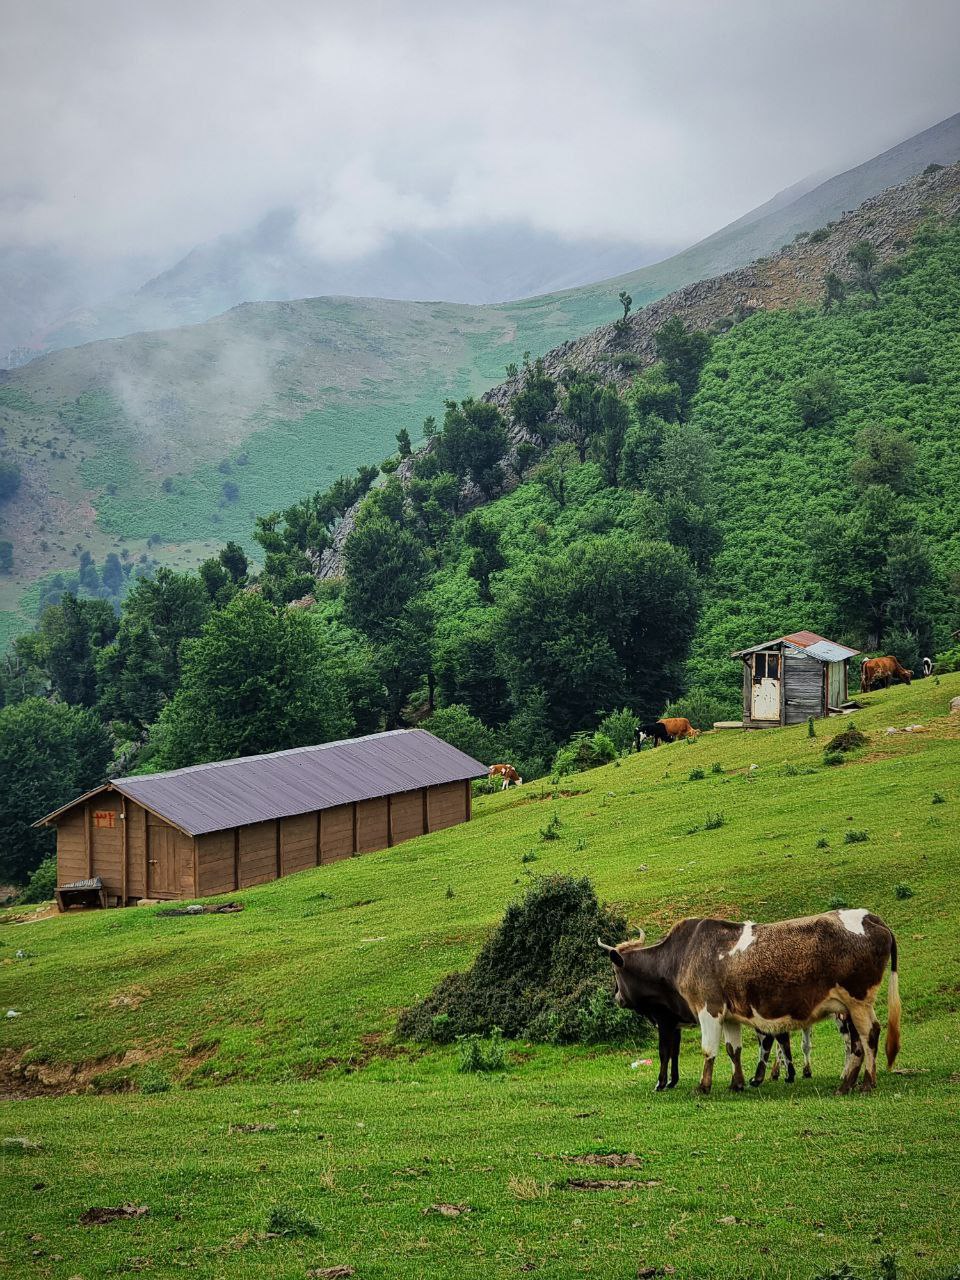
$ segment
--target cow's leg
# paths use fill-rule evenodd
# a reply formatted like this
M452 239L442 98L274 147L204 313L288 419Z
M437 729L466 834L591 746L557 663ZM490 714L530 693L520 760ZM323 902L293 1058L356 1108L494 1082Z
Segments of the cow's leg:
M772 1035L758 1032L759 1050L758 1062L754 1075L749 1082L752 1087L759 1087L763 1082L765 1076L771 1049L774 1043L774 1039Z
M502 783L501 790L504 791L508 788L509 784L509 780L504 776Z
M881 1030L880 1024L876 1017L872 1004L865 1002L859 1002L850 1008L850 1017L860 1042L860 1049L863 1059L863 1077L860 1088L864 1092L872 1091L876 1084L876 1056Z
M847 1045L847 1050L842 1078L838 1092L844 1094L850 1091L856 1084L865 1055L863 1042L858 1032L853 1016L853 1010L848 1008L847 1014L840 1019L841 1028L847 1027L844 1037Z
M792 1057L792 1048L789 1033L784 1032L776 1036L778 1046L778 1050L786 1067L786 1083L790 1084L794 1083L796 1075L795 1069Z
M803 1029L802 1042L802 1048L804 1064L802 1073L804 1078L810 1078L812 1074L811 1058L812 1038L811 1029L808 1027Z
M771 1082L778 1081L780 1076L782 1061L782 1056L779 1044L776 1036L772 1036L773 1044L771 1068L770 1069L770 1078Z
M671 1074L668 1088L674 1088L679 1083L679 1057L681 1045L681 1030L678 1025L674 1030L671 1057Z
M742 1068L742 1044L741 1027L739 1023L731 1022L724 1022L723 1031L727 1052L733 1064L733 1074L730 1086L731 1091L742 1092L746 1084Z
M669 1063L673 1040L673 1027L663 1022L657 1024L658 1034L659 1066L659 1073L655 1091L659 1092L667 1089Z
M704 1062L701 1079L696 1091L707 1095L711 1089L714 1064L719 1050L723 1025L721 1017L712 1014L705 1008L698 1013L698 1019L701 1029L701 1039Z

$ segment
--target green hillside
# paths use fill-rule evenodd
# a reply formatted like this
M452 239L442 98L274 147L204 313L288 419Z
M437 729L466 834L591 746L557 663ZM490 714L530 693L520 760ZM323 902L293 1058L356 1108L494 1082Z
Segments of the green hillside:
M30 622L33 601L23 590L57 572L70 571L84 549L99 563L111 552L135 559L147 552L166 564L195 564L228 537L248 543L254 515L279 507L363 463L376 463L393 449L396 431L405 426L417 438L423 418L437 411L445 398L477 393L502 379L505 367L528 351L538 356L617 317L619 291L629 291L635 310L687 284L742 265L792 239L797 232L823 226L868 197L921 171L930 163L949 164L960 158L960 119L958 115L794 199L787 193L666 262L582 288L497 306L339 298L245 304L204 323L108 340L55 352L2 375L0 382L0 457L18 462L25 476L18 497L4 505L1 537L14 543L13 572L0 575L0 645Z
M2 1061L8 1089L38 1095L4 1103L2 1273L95 1278L127 1273L301 1277L311 1268L352 1265L358 1278L593 1275L609 1280L671 1265L679 1276L732 1277L776 1273L807 1280L848 1259L856 1276L874 1276L880 1255L895 1255L901 1280L942 1274L960 1255L942 1221L960 1186L949 1152L959 1139L955 1054L957 920L951 888L960 869L954 809L960 802L960 726L947 712L960 687L958 674L871 696L856 720L869 742L838 768L823 764L823 749L836 723L761 733L725 732L639 754L578 778L562 794L536 783L477 801L473 824L234 895L246 907L240 915L164 919L152 907L7 925L0 936L0 1004L20 1014L3 1022ZM457 1049L398 1045L391 1037L397 1012L475 955L481 940L533 873L583 873L654 937L685 913L769 920L849 903L877 910L897 932L905 1013L903 1056L872 1097L835 1098L841 1042L828 1024L814 1035L814 1079L730 1096L720 1067L713 1097L694 1099L700 1049L687 1032L678 1091L654 1097L649 1037L621 1049L509 1045L507 1070L484 1076L457 1073ZM88 1207L147 1204L148 1216L95 1229L76 1226ZM281 1237L266 1235L272 1209L293 1210L317 1224L317 1235L297 1234L296 1223ZM638 1165L611 1169L575 1163L608 1152L636 1153ZM568 1185L577 1177L614 1179L612 1188L584 1192ZM561 838L545 842L539 834L556 813ZM923 732L887 734L886 728L919 724ZM720 813L723 825L705 831L706 815ZM431 1211L436 1205L464 1206L460 1215Z

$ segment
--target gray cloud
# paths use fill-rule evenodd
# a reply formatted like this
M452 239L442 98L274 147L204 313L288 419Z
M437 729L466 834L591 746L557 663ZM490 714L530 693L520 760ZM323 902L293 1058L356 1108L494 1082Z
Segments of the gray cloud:
M39 0L33 5L8 6L0 39L0 245L51 246L79 256L146 255L171 259L199 241L248 227L271 208L294 205L303 242L320 256L342 261L376 250L391 233L520 221L568 237L588 235L679 244L700 237L812 171L836 171L957 110L960 7L952 0L632 0L415 0L335 4L327 0L169 0L153 5L124 0Z

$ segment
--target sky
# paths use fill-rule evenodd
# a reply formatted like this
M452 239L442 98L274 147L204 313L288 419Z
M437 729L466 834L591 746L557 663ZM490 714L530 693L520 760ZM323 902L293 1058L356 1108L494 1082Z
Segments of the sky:
M321 257L347 262L377 249L395 232L522 222L565 237L591 236L679 245L693 242L812 172L829 174L859 161L960 109L960 5L954 0L627 0L348 0L37 0L17 5L7 0L0 35L0 246L52 247L79 257L153 256L173 260L196 243L249 227L273 208L294 206L302 241Z

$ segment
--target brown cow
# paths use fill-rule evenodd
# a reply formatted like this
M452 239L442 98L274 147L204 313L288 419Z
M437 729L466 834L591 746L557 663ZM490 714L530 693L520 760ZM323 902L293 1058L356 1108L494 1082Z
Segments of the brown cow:
M522 784L522 778L511 764L499 763L490 766L488 770L488 777L493 778L502 778L502 784L501 790L506 790L511 784L518 785Z
M892 1068L901 1040L896 941L892 932L878 917L863 909L843 909L809 917L766 924L695 918L679 921L661 942L647 947L642 938L610 947L600 942L614 966L619 1006L641 1010L653 1004L686 1009L700 1024L704 1064L699 1090L708 1094L721 1038L734 1065L731 1089L743 1090L745 1083L741 1062L741 1025L751 1025L760 1033L778 1035L838 1014L849 1019L857 1038L850 1042L839 1091L847 1093L864 1067L863 1091L871 1090L876 1084L876 1055L881 1029L874 1010L876 996L889 959L887 1065Z
M658 722L662 725L671 740L694 738L699 735L699 731L695 729L686 717L661 717Z
M864 661L861 667L861 692L869 692L881 683L887 688L895 677L909 685L912 679L912 673L900 664L896 656L884 656Z

